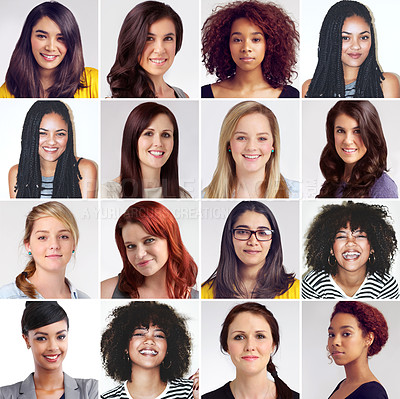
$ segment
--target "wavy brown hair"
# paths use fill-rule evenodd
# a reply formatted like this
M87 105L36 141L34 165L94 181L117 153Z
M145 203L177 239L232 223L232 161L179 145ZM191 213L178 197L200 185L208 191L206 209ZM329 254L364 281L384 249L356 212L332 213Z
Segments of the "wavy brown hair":
M129 223L137 223L149 234L166 239L168 246L168 259L164 267L166 267L166 282L169 298L190 298L191 287L195 286L198 269L196 264L184 245L180 233L179 226L174 216L166 207L159 203L154 201L140 201L131 206L122 214L117 223L115 230L115 238L123 263L123 269L120 275L119 284L120 291L126 293L133 298L139 298L138 288L143 284L145 277L136 270L129 261L122 235L122 230L125 225Z
M369 197L370 191L377 179L381 177L384 171L387 171L387 147L379 115L375 107L368 100L359 100L357 101L345 100L343 101L338 101L330 110L327 116L326 125L326 133L327 143L321 154L320 161L320 167L322 173L326 179L317 197L322 198L326 197L329 198L335 197L337 191L341 185L345 167L345 163L337 153L335 146L335 121L338 116L344 114L356 120L360 129L361 138L367 150L366 154L355 164L352 170L350 178L343 191L342 198L356 198Z
M156 1L147 1L140 3L131 10L126 17L122 25L118 40L118 45L116 59L107 77L107 81L110 85L112 97L156 98L154 84L146 72L140 65L140 61L146 42L150 25L161 19L166 18L171 19L175 26L176 40L176 45L175 54L180 50L183 36L183 25L179 16L169 5Z
M208 72L217 76L219 82L233 77L236 72L236 65L231 56L229 44L232 23L239 18L246 18L252 23L260 27L264 35L266 42L265 56L262 65L262 70L265 81L275 89L291 82L292 75L296 74L294 67L296 63L296 51L299 41L299 36L294 22L281 7L271 2L266 3L256 0L248 0L244 1L237 1L215 8L211 16L207 18L202 29L202 56L203 62Z

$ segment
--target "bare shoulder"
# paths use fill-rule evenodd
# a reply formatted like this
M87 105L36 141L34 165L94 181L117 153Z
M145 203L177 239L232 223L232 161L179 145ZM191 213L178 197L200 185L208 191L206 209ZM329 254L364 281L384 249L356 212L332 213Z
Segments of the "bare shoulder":
M9 188L9 192L10 198L15 198L16 196L16 192L14 192L14 188L17 182L18 167L19 165L18 164L13 166L12 166L9 171L8 178Z
M90 175L97 175L97 166L95 162L88 159L83 158L79 163L79 169L82 176L87 174Z
M311 79L309 79L305 81L302 86L302 97L304 98L306 95L311 82Z
M90 160L82 158L79 164L79 171L82 178L79 183L82 195L82 198L96 198L97 192L97 167L96 163Z
M396 74L387 72L383 73L384 79L385 78L382 82L382 88L383 94L385 98L400 98L400 87L399 78Z
M113 297L112 296L118 282L118 276L116 276L105 280L101 282L101 298L105 299L109 299Z

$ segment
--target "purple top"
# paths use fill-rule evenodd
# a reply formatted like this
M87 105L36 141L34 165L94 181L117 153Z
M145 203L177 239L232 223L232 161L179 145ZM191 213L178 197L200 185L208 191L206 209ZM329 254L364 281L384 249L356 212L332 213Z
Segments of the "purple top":
M371 188L369 198L398 198L398 189L396 184L384 171L383 174L376 180L374 184ZM343 182L339 187L335 194L335 198L342 198L344 189L347 183Z

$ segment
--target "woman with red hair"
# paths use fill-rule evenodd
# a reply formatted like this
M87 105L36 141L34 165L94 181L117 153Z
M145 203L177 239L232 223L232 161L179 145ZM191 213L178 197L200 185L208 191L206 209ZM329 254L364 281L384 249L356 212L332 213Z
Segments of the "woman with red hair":
M368 358L380 352L388 339L388 327L385 318L378 309L360 301L341 301L336 304L331 316L328 332L328 343L327 348L329 355L337 365L344 366L346 375L345 379L339 383L329 398L334 399L339 398L388 399L387 393L369 367Z
M123 263L123 269L119 275L103 281L101 285L101 298L198 298L198 293L193 287L196 282L198 267L182 242L178 223L172 213L160 203L152 201L141 201L130 206L118 220L115 230L115 238Z

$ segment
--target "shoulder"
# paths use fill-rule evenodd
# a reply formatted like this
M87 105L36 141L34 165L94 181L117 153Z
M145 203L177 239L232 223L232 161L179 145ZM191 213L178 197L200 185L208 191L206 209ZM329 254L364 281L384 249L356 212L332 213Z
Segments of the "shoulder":
M284 85L281 93L279 97L280 98L299 98L300 93L299 92L297 89L292 86L288 85Z
M98 70L94 68L85 67L84 71L82 75L81 80L87 87L83 88L77 90L74 96L76 98L98 98Z
M189 379L181 378L176 378L169 381L170 387L170 389L183 388L189 390L189 391L193 389L193 380Z
M115 181L108 181L110 182L103 183L100 188L100 196L103 198L121 198L121 184Z
M3 299L12 299L27 298L27 296L17 287L15 282L13 282L0 287L0 298Z
M398 189L396 184L387 173L384 172L376 181L371 188L370 193L370 198L398 198Z
M64 373L64 384L65 386L75 390L78 388L81 397L86 397L90 399L95 398L97 399L98 395L98 381L95 379L87 379L73 378L68 375Z
M201 288L201 298L204 299L213 299L214 297L214 286L212 286L215 280L214 279L210 281L203 284Z
M298 279L295 279L295 280L292 285L287 291L282 294L275 297L275 299L299 299L300 297L300 284Z
M306 95L311 82L311 79L309 79L305 81L302 86L302 97L304 98Z
M375 381L371 381L361 385L355 392L354 390L355 397L363 398L368 399L388 399L388 397L385 389L379 382Z
M78 166L80 172L82 176L87 175L97 176L97 166L95 162L88 159L82 158L81 159Z
M230 398L228 399L234 398L233 396L228 382L223 386L213 391L209 392L204 395L202 395L202 399L225 399Z
M178 99L179 98L187 98L189 97L183 90L179 88L174 86L170 86L174 91Z
M14 188L17 182L18 169L19 165L18 164L11 167L8 174L9 190L10 198L14 198L16 197L16 193L14 190Z
M105 280L101 282L101 298L108 298L106 299L112 298L113 293L117 285L119 277L117 276L110 278Z
M330 291L333 287L330 280L329 276L330 275L323 271L319 271L311 270L305 274L302 280L302 298L307 299L316 299L325 297L326 290ZM337 297L335 292L333 299Z
M384 79L381 84L384 97L387 98L399 98L400 96L400 88L399 79L395 74L386 72L387 73L383 73Z
M19 395L21 386L23 382L24 381L21 381L14 384L9 385L0 387L0 399L7 399L11 398L18 397L17 395Z
M179 190L180 198L192 198L188 191L186 191L183 187L179 186Z
M84 72L87 82L88 85L93 84L97 84L98 82L98 70L95 68L89 67L85 67Z
M6 83L4 83L0 88L0 98L15 98L15 96L10 93L6 85Z
M367 277L367 281L360 292L357 298L370 299L370 298L377 299L396 299L400 297L398 284L395 277L386 272L383 276L378 275L377 273L373 273Z
M65 281L69 288L71 293L71 299L86 299L90 298L87 294L82 291L78 290L68 278L65 278Z
M214 97L211 86L209 83L208 85L202 86L201 89L201 98L214 98Z
M285 178L284 179L285 181L289 191L289 198L299 198L299 196L300 186L298 181Z
M100 398L105 399L109 399L120 398L122 399L122 397L126 398L127 397L125 391L124 384L122 384L120 385L115 387L107 391L101 395L100 394Z

